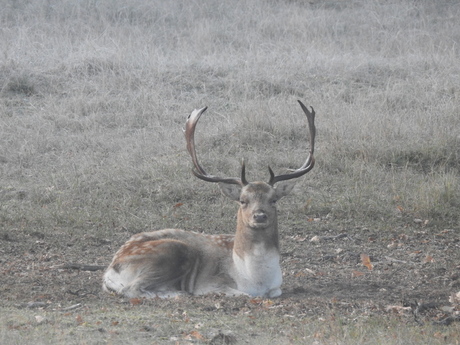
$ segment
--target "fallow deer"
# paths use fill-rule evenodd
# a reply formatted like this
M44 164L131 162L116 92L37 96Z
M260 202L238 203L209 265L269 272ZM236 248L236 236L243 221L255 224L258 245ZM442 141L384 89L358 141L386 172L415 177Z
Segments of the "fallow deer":
M247 182L245 175L245 166L243 161L240 178L223 178L210 175L199 164L195 150L194 135L197 122L207 108L195 110L187 117L185 133L187 148L194 164L193 175L205 181L218 183L224 195L239 203L236 232L234 235L209 235L176 229L169 229L140 233L133 236L118 250L103 277L103 286L106 291L113 292L130 298L137 297L171 297L183 294L201 295L209 293L222 293L226 295L246 295L273 298L281 295L282 275L280 265L280 256L276 201L287 195L295 185L291 182L275 186L277 182L298 178L311 170L315 164L314 155L315 128L314 121L315 113L313 108L309 111L302 102L298 101L308 120L310 139L310 150L308 158L300 168L286 174L276 176L269 166L270 182Z

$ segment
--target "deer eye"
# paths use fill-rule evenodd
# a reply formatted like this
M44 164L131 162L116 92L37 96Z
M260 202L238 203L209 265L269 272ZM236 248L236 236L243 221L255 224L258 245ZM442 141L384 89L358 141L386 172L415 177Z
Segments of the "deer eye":
M241 206L245 206L249 203L245 200L240 200L239 202Z

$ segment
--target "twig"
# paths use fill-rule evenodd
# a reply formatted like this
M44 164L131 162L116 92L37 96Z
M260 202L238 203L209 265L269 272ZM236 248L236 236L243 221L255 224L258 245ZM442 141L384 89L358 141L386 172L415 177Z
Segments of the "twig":
M82 307L82 304L80 303L64 308L63 308L58 311L64 312L73 310L78 309Z
M331 240L335 240L347 237L349 238L349 235L344 233L341 234L333 236L315 236L309 241L312 242L318 242Z
M107 267L106 266L94 265L89 265L73 263L68 263L70 264L65 264L51 267L51 268L58 269L76 269L86 271L94 271L103 270Z
M395 259L388 256L385 256L385 259L390 262L397 263L401 263L403 264L408 263L406 261Z

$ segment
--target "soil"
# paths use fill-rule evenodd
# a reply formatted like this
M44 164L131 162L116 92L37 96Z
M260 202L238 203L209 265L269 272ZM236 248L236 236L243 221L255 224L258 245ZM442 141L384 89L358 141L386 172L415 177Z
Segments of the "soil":
M338 228L331 224L317 226L323 230L305 234L304 229L293 229L281 235L283 282L283 295L273 302L284 312L295 309L295 313L305 315L324 315L332 305L349 313L382 313L421 310L436 322L452 316L438 310L429 312L430 307L453 306L449 300L453 294L460 291L460 241L458 232L453 229L434 229L426 227L424 223L416 223L392 231L367 228L356 228L337 231L324 229ZM0 294L4 305L14 307L30 306L34 303L59 306L75 303L91 304L106 299L117 302L123 301L122 297L110 296L101 290L101 278L103 270L124 240L130 237L126 232L112 235L117 241L54 229L51 234L21 230L0 233ZM219 296L185 298L181 303L203 303L203 308L215 308L217 298L228 303L251 304L255 300L223 298Z

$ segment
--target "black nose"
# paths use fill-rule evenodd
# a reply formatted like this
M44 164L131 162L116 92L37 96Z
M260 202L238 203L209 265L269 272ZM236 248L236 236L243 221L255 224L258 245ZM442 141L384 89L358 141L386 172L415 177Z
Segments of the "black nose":
M267 219L267 215L266 214L262 212L257 212L259 213L255 213L253 216L255 222L260 223L266 222Z

